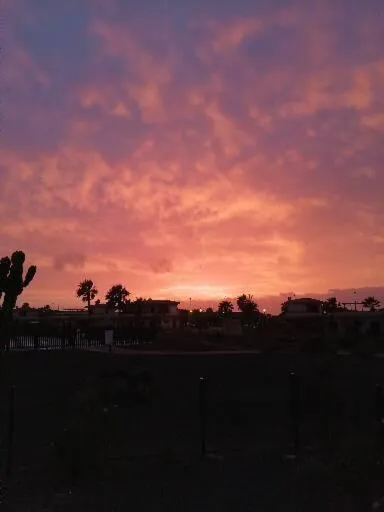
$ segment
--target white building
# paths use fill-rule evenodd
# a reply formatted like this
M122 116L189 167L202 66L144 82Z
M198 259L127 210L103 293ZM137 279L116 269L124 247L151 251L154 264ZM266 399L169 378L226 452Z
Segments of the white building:
M291 299L286 302L285 310L283 314L287 317L302 317L300 316L310 317L323 316L323 303L321 300L310 298L298 298L296 299Z

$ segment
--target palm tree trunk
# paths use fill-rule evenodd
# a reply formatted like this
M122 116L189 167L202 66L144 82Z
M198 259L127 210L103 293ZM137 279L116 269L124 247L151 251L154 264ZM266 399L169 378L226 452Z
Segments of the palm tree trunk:
M88 307L88 315L92 314L91 313L91 301L89 293L87 297Z

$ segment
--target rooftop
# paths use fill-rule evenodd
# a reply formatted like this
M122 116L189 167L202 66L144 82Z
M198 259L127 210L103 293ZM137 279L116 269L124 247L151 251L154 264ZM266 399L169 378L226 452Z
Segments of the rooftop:
M289 302L292 303L309 303L318 304L322 304L323 301L319 300L320 299L308 298L296 298L294 299L290 299Z

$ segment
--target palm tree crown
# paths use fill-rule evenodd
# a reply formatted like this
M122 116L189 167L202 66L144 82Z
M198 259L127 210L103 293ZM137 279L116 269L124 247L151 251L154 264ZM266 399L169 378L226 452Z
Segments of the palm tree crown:
M90 312L91 300L95 300L94 299L98 293L98 290L96 289L92 280L87 279L79 283L76 294L77 294L77 297L81 298L82 301L87 303L88 309L89 313Z
M376 309L380 307L380 301L373 296L369 296L363 300L363 305L365 308L369 308L372 311L376 311Z
M221 316L227 316L231 314L233 310L233 305L230 301L226 300L225 300L221 302L220 301L218 308L218 314Z

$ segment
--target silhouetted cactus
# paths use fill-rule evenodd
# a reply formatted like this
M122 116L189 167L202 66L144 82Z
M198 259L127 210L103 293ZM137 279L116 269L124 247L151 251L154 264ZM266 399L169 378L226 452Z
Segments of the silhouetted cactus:
M4 294L1 310L1 317L2 321L12 319L13 311L15 307L18 296L22 293L23 289L28 286L33 279L36 273L36 266L30 266L23 280L23 267L25 260L25 254L21 251L16 251L12 254L11 258L5 257L0 260L0 300Z

